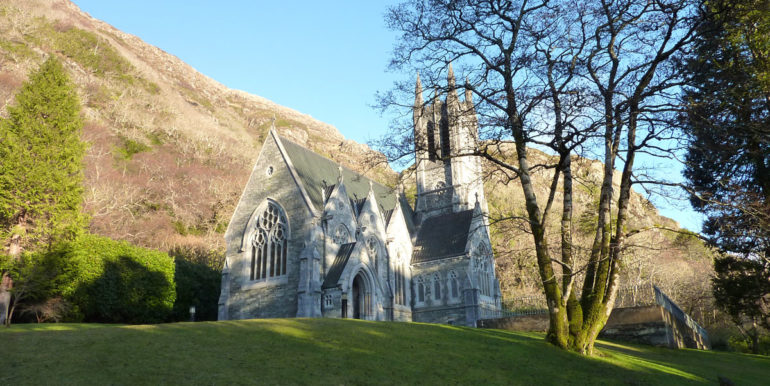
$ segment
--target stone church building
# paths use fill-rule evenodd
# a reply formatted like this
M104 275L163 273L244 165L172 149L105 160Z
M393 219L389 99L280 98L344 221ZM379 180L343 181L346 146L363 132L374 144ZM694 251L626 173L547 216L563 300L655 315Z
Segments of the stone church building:
M425 322L474 326L484 313L500 309L500 294L486 217L487 208L481 177L481 163L477 157L461 156L474 148L477 140L477 123L471 95L468 91L460 102L450 66L447 98L424 103L419 77L417 81L414 117L417 195L414 209L401 192L371 180L270 131L225 234L227 249L219 307L219 320L255 318L324 317Z

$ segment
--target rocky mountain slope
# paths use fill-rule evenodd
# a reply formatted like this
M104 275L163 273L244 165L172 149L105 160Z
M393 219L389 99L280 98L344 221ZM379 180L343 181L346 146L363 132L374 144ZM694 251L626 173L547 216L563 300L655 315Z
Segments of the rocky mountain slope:
M388 184L395 185L398 175L381 162L384 156L363 145L345 139L334 127L255 95L226 88L173 56L86 14L68 0L6 0L0 3L0 99L3 113L24 80L49 55L57 55L68 70L81 96L86 124L83 135L90 145L86 160L86 210L91 214L91 232L162 250L178 248L216 255L223 250L223 233L269 128L274 124L281 134L323 155ZM702 245L668 232L653 229L636 238L628 250L636 256L627 263L629 275L670 282L686 289L691 282L704 283L710 261ZM530 235L521 221L494 222L492 229L503 292L508 297L539 293ZM590 244L590 225L602 165L597 161L579 160L576 189L576 242L584 251ZM490 177L487 187L492 219L522 213L524 206L518 181L510 181L506 174L487 167ZM659 215L653 206L641 196L634 195L631 202L632 226L638 228L656 225L677 228L676 223ZM550 179L548 170L537 173L542 199ZM552 218L551 235L558 237L557 221ZM536 157L547 159L548 155L532 150ZM698 272L683 279L679 273ZM512 150L503 146L500 151L506 154ZM414 185L411 177L404 184Z
M11 0L0 3L0 98L4 110L29 73L51 54L60 57L79 90L86 120L84 139L90 143L86 161L86 208L92 216L91 230L96 233L164 250L179 246L195 246L208 250L222 250L224 230L268 130L273 123L282 135L357 170L392 183L397 175L388 168L369 168L361 162L362 158L383 158L366 146L347 140L332 126L260 97L228 88L205 76L175 57L86 14L68 0Z

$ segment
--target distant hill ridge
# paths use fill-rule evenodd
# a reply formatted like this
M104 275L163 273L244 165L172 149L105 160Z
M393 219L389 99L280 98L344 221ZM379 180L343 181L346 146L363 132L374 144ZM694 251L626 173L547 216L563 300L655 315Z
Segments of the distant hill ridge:
M208 249L222 249L222 234L272 121L282 135L358 171L387 182L394 181L396 174L388 168L369 169L360 161L367 157L383 158L365 145L345 139L335 127L261 97L227 87L200 73L180 59L92 17L67 0L9 0L0 5L0 99L7 105L29 73L51 53L61 57L81 95L86 121L83 138L92 144L86 160L87 209L93 214L92 232L164 250L179 245L193 245Z

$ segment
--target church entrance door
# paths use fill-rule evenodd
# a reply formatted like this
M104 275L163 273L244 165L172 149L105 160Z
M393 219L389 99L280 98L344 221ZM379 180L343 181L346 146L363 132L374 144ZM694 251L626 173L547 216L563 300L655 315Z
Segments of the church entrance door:
M364 279L360 273L354 279L352 289L353 315L353 319L363 319L366 313L366 287Z
M353 319L361 319L361 307L360 302L362 297L360 293L362 288L360 274L354 278L352 291L353 303Z

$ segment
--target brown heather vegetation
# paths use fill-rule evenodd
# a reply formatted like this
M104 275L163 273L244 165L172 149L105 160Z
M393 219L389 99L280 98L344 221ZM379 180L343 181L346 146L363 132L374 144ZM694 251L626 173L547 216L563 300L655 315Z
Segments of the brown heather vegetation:
M201 74L175 57L80 11L77 6L66 0L13 0L0 3L0 100L4 109L29 73L52 54L60 57L77 87L83 104L86 123L82 136L90 145L86 159L86 208L92 217L91 232L161 250L188 249L222 251L224 231L273 119L277 129L282 135L357 170L393 183L397 174L386 168L363 169L361 158L381 157L366 146L347 140L332 126L254 95L230 89Z
M227 88L169 54L88 15L67 0L11 0L0 3L0 87L1 115L28 74L50 55L59 56L77 86L83 104L86 123L82 136L90 145L86 158L86 208L91 216L91 232L140 245L206 260L206 253L219 261L224 245L222 236L273 119L278 132L294 141L376 179L395 186L397 174L387 167L366 167L385 158L368 147L345 139L334 127L260 97ZM637 285L656 282L688 311L696 311L711 301L708 288L711 271L711 253L695 238L653 227L679 228L674 221L661 216L647 200L635 194L631 198L632 230L646 229L630 239L627 283ZM524 223L516 219L497 222L500 217L525 214L520 185L498 170L488 167L487 189L498 268L504 298L540 294L540 287L531 239ZM594 217L601 167L599 162L580 159L581 167L576 171L575 214L580 231L580 220ZM537 173L542 200L550 177L550 170ZM574 242L587 252L591 235L578 231ZM558 220L552 218L549 228L551 236L558 237ZM512 151L503 145L501 152Z

